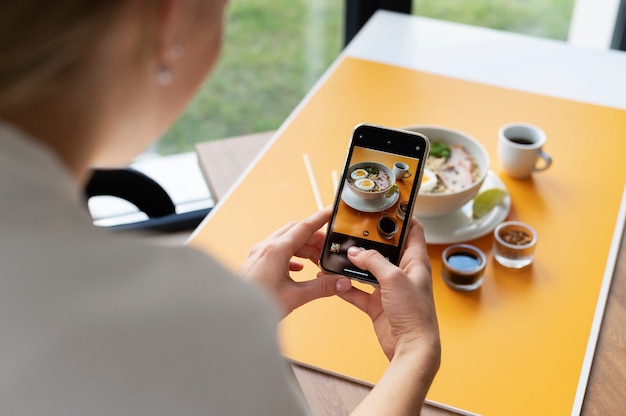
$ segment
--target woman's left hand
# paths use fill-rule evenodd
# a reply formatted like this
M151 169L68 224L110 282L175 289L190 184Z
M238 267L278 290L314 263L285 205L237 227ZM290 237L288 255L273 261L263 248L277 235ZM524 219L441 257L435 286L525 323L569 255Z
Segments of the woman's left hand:
M298 307L312 300L345 292L350 290L352 284L348 278L336 275L323 275L315 279L297 282L292 278L290 273L302 270L304 265L292 257L307 259L317 265L325 238L325 234L321 229L329 220L331 211L328 207L299 222L290 222L275 232L263 241L253 246L239 273L245 279L257 282L270 291L278 301L285 316Z

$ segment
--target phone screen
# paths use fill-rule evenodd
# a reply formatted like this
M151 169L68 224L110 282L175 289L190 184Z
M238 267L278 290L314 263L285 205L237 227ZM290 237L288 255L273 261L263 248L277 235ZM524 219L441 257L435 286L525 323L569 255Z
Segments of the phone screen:
M421 134L371 125L359 125L354 131L338 189L333 211L320 261L320 265L324 270L375 284L377 279L369 272L355 267L347 258L348 247L356 246L368 249L375 249L393 263L398 264L413 210L415 198L419 190L424 163L429 147L428 139Z

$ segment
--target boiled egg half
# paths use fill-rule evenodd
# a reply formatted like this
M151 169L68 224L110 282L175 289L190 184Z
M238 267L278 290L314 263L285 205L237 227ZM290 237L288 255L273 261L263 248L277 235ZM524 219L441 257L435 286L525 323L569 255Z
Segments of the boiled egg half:
M366 178L365 179L361 179L357 180L354 182L354 186L358 189L362 191L369 191L373 189L375 185L374 181Z
M422 176L422 180L420 189L420 193L427 193L433 190L437 184L437 176L432 170L425 168Z
M362 178L367 178L369 174L365 169L355 169L350 175L353 180L364 179Z

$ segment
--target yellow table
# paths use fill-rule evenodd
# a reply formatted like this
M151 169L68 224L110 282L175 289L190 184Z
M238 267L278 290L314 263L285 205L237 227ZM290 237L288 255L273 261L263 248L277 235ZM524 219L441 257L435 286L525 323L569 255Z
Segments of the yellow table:
M614 258L609 263L614 231L623 229L623 217L616 228L626 174L626 165L621 160L626 151L626 111L504 88L343 56L323 81L284 124L265 153L198 230L191 243L209 252L236 271L250 246L290 220L304 218L316 209L302 155L309 156L324 204L333 202L332 170L340 170L351 131L356 124L365 122L396 127L419 124L437 124L467 132L481 141L491 155L493 171L498 174L512 195L511 219L519 219L534 226L540 237L533 267L515 272L496 266L491 255L491 235L470 242L487 252L489 263L482 289L471 293L454 292L440 278L442 245L428 246L433 268L434 288L443 344L443 363L427 399L467 411L485 414L563 414L579 408L595 344L600 309L611 279ZM281 342L287 358L372 384L376 382L388 364L376 341L368 319L352 307L335 298L317 300L293 312L281 325ZM496 155L497 128L512 121L526 121L542 127L549 137L546 149L555 159L551 169L528 180L513 180L501 174ZM313 278L317 269L308 266L300 275L301 280Z

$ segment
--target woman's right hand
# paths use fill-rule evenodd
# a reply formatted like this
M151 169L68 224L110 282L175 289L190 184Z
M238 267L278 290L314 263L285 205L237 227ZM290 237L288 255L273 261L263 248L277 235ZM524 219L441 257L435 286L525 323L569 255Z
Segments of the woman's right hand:
M412 415L419 414L429 388L439 368L441 357L441 347L432 288L432 274L422 227L413 217L405 249L398 268L376 251L351 248L348 253L349 260L359 268L372 272L380 284L371 295L354 287L337 295L358 307L370 316L378 339L385 353L390 360L389 366L374 388L352 413L353 416L388 415Z
M365 292L353 287L349 291L338 294L345 300L351 303L369 315L373 323L379 342L390 361L400 350L417 348L421 350L429 349L438 369L440 357L439 333L432 290L432 274L422 227L417 220L412 219L405 249L398 268L374 250L364 250L354 247L348 251L348 258L355 266L373 273L379 281L379 287L371 294Z

